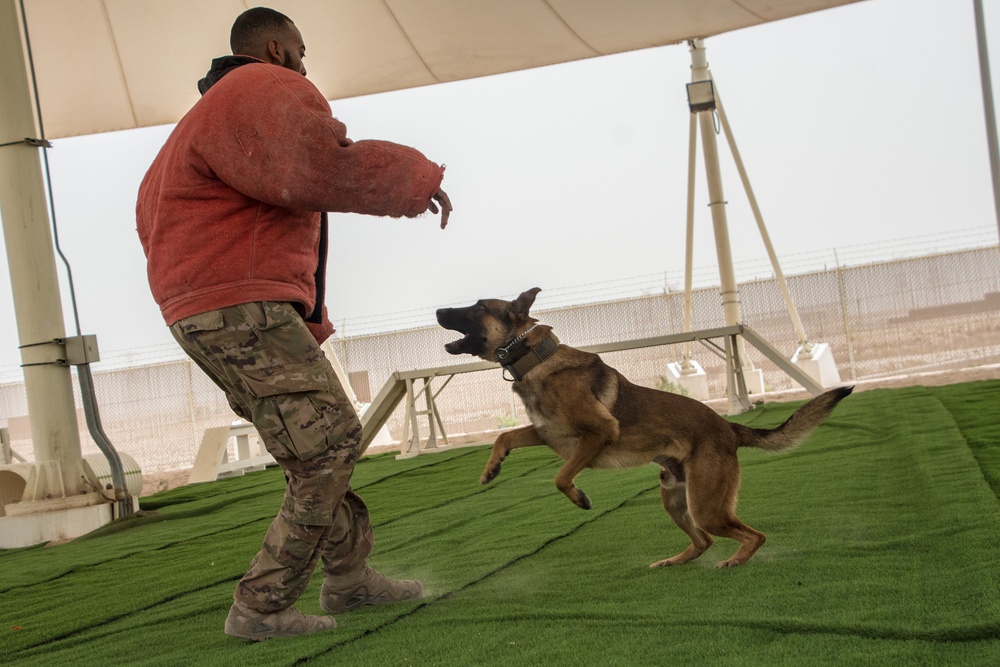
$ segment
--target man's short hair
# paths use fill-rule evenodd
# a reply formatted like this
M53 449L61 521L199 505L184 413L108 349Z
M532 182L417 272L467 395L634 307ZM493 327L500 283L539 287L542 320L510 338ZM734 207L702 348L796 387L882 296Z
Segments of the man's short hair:
M256 54L266 42L293 22L285 15L275 10L265 7L255 7L247 10L237 17L231 29L230 44L233 54Z

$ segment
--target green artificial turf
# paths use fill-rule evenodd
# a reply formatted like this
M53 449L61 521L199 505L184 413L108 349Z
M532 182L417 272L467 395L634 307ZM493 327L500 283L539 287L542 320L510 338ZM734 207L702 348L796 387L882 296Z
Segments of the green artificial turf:
M425 599L338 615L338 629L317 635L252 644L224 636L221 629L234 589L282 498L283 477L277 469L161 493L143 500L144 514L66 544L0 552L0 664L247 665L341 664L372 665L723 665L1000 664L1000 425L1000 381L855 393L801 449L778 455L742 450L743 482L738 515L769 538L746 567L713 570L737 545L721 538L701 559L682 567L650 570L647 564L684 550L687 537L669 521L660 504L656 466L627 470L584 471L576 480L593 501L594 509L582 512L555 490L552 480L561 462L544 447L513 452L498 478L488 487L477 482L489 450L468 447L398 462L390 455L365 458L358 466L352 482L372 509L377 541L371 563L389 575L422 578L428 593ZM769 404L734 419L755 426L776 426L801 403ZM305 613L318 613L319 576L298 605Z

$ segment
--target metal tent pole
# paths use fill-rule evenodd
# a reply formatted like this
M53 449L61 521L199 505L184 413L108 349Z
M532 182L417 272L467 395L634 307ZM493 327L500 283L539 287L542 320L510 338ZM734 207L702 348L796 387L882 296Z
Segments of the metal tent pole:
M14 0L0 0L0 127L0 212L10 272L17 329L22 352L23 369L36 466L36 480L26 487L24 500L36 500L84 493L91 490L82 473L82 455L73 394L70 367L53 363L64 356L60 341L66 337L37 139L40 133L34 111L19 4Z
M704 156L714 233L720 274L722 303L727 326L739 325L741 317L738 289L736 284L729 236L727 219L714 122L714 115L711 109L694 112L698 119ZM692 83L711 82L703 39L695 39L690 42L692 62ZM744 350L740 349L740 358L746 359Z
M692 116L696 116L700 127L719 267L722 299L726 325L735 326L741 323L740 303L732 257L719 160L714 119L717 112L720 124L720 130L724 132L768 255L800 345L792 359L793 364L800 365L821 384L831 386L840 384L839 374L828 345L824 343L811 343L808 339L767 231L723 107L709 69L703 39L690 40L692 64L692 79L688 87L688 101ZM747 355L743 338L737 335L732 352L733 357L739 361L740 380L749 384L752 379L755 392L765 391L762 372L754 368ZM688 223L690 237L692 192L691 187L692 161L689 157ZM744 408L732 401L732 409ZM690 284L686 288L690 299Z
M695 114L691 114L689 125L688 187L687 194L686 241L685 272L684 321L684 331L689 333L692 329L693 258L694 215L695 180L697 143L697 126ZM684 369L691 369L691 343L684 343L684 353L682 363Z
M0 207L10 268L35 461L19 504L7 513L20 516L7 525L6 546L24 546L48 539L79 536L115 517L133 514L134 500L127 489L122 461L101 427L89 363L97 360L96 337L79 335L79 321L75 338L66 338L53 244L55 233L50 227L45 185L48 172L45 137L34 83L33 66L22 1L3 0L0 6L0 82L5 93L0 116ZM102 510L107 498L96 475L82 457L70 368L77 365L85 416L94 440L107 459L111 471L114 502L110 515Z
M1000 150L998 150L998 141L987 44L984 20L982 0L974 0L974 9L981 83L986 124L987 135L995 208L995 212L999 233L1000 231Z

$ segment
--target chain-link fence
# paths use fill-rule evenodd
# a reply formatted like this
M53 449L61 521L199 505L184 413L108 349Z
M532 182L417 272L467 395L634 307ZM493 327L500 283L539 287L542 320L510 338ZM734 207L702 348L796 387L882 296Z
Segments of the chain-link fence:
M996 246L820 271L786 278L809 341L828 343L844 382L931 370L953 369L1000 362L1000 247ZM104 428L115 447L133 457L146 472L191 466L205 428L229 424L235 418L221 392L191 362L180 360L106 371L94 368L94 380ZM658 336L683 332L684 296L680 291L534 312L566 345L581 346ZM340 361L360 402L374 398L393 372L465 363L473 358L448 356L443 346L456 335L434 325L405 331L332 339L330 346ZM449 435L477 432L527 422L522 408L498 370L456 375L435 400ZM799 346L777 282L773 278L740 284L742 320L789 358ZM668 378L667 365L682 358L681 344L608 353L603 358L635 383L661 388ZM13 450L31 460L30 432L23 383L0 384L0 426L8 429ZM698 289L692 293L693 330L724 326L718 287ZM692 353L706 371L712 397L725 395L724 360L703 345L692 344ZM748 347L749 361L762 370L767 391L794 388L794 382L757 351ZM404 429L402 404L387 422L390 433L398 438ZM100 451L81 427L84 455Z

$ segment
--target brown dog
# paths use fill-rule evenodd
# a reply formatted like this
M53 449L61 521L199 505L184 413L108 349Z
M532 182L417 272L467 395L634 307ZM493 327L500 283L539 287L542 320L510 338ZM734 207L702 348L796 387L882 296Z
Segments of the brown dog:
M444 346L450 354L468 354L499 363L514 377L513 389L522 399L532 425L504 432L496 440L480 481L485 485L497 477L504 459L515 448L546 445L566 461L555 478L556 487L580 508L591 509L590 499L574 484L574 477L585 468L635 467L653 462L660 465L660 491L664 508L676 524L690 536L693 544L677 556L654 563L650 567L682 564L700 556L713 542L712 535L734 539L742 543L736 554L716 567L742 566L765 542L765 535L741 522L734 513L740 481L737 448L754 447L770 451L784 451L799 445L854 388L833 389L809 401L776 429L758 429L731 423L700 402L683 396L635 385L595 355L558 343L549 328L528 315L539 288L532 288L512 302L497 299L481 300L469 307L439 309L436 315L440 325L465 336Z

